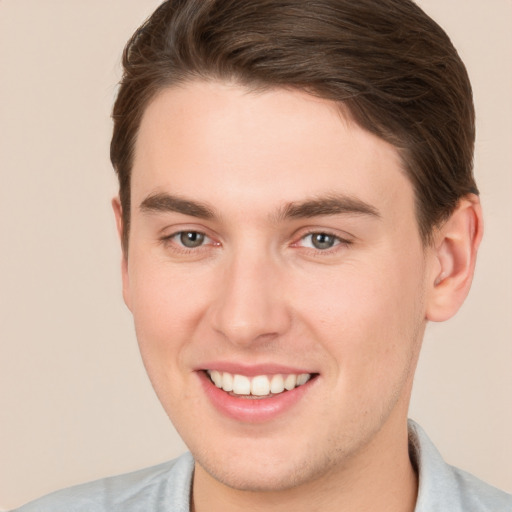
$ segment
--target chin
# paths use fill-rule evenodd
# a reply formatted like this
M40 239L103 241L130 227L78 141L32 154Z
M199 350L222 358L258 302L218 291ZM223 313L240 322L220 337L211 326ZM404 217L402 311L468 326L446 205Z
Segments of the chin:
M203 469L212 477L217 481L233 489L249 492L277 492L287 490L298 486L309 480L307 473L303 468L298 472L289 466L281 470L276 468L247 466L243 468L219 468L218 465L211 467L206 467L202 465Z
M238 451L234 451L227 456L218 457L212 451L205 455L194 453L195 460L208 475L217 481L233 489L250 492L277 492L292 489L318 479L332 467L333 462L327 454L323 457L318 457L314 460L307 456L306 449L300 454L295 453L284 456L274 453L266 454L261 451L257 454Z

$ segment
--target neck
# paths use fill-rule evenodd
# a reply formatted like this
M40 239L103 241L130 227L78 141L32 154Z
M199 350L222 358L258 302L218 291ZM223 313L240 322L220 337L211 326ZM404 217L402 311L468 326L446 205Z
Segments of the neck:
M196 463L193 487L192 512L230 512L245 510L252 512L267 511L279 512L293 510L297 512L320 510L326 512L344 510L350 511L375 510L382 512L413 512L415 507L418 483L416 474L409 459L407 426L404 420L397 426L391 417L374 439L351 460L346 462L341 468L333 468L319 479L297 487L278 491L264 492L243 491L228 487L214 479Z

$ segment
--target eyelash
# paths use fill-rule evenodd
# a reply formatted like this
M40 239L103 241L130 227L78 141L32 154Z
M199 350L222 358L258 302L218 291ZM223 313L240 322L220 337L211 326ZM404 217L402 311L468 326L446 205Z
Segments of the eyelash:
M331 232L324 230L317 230L307 232L300 237L298 241L293 243L291 247L301 247L317 255L328 255L333 253L352 244L352 241L340 237ZM219 246L222 244L212 241L214 240L203 232L196 230L182 230L161 238L160 241L164 244L172 243L174 250L188 254L197 252L205 249L208 245ZM329 237L334 239L334 244L330 247L324 249L320 249L315 247L306 247L301 245L307 238L315 235ZM199 245L195 247L187 247L179 239L184 235L189 235L191 234L198 235L204 238L203 242ZM310 242L312 246L314 242ZM208 241L210 243L203 243Z
M304 249L309 250L319 255L328 255L333 253L337 251L342 248L349 246L352 242L337 235L331 232L323 230L319 230L317 231L311 231L307 233L300 237L299 241L293 244L293 246L298 246L301 242L303 243L307 238L311 238L316 235L317 236L321 236L333 238L333 246L323 249L315 247L304 247ZM314 245L312 240L309 244Z
M204 241L214 242L210 244L216 246L221 244L215 242L207 235L205 233L198 230L182 230L171 234L172 235L165 236L160 239L161 243L165 245L172 244L174 250L185 253L195 253L202 249L204 249L206 245L211 245L203 243L195 247L188 247L178 240L184 235L191 234L198 235L204 237Z

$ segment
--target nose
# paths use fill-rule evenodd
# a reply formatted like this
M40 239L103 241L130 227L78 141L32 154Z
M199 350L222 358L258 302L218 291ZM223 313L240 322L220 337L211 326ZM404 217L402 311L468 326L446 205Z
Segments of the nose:
M274 340L286 332L291 322L291 316L287 303L283 287L280 285L283 281L282 271L277 263L268 258L258 257L240 257L232 258L219 277L220 285L210 310L212 326L214 330L221 334L232 343L240 347L248 347Z

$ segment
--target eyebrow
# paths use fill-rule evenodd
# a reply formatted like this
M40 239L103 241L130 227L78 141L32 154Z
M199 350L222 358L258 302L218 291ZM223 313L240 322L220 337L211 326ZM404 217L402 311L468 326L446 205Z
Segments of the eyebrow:
M296 219L343 214L365 215L380 218L380 213L375 207L357 198L345 195L333 194L322 197L318 197L299 202L290 202L277 211L276 220ZM140 210L145 213L174 212L204 219L211 219L216 216L214 211L209 205L166 193L156 193L148 196L140 205Z
M182 198L178 196L172 195L165 193L157 193L151 195L144 199L140 205L140 210L145 213L174 212L204 219L210 219L214 217L214 211L206 204Z
M357 198L350 196L336 194L315 198L301 202L293 202L288 204L278 212L277 219L295 219L343 214L365 215L380 218L381 216L378 210L373 206Z

